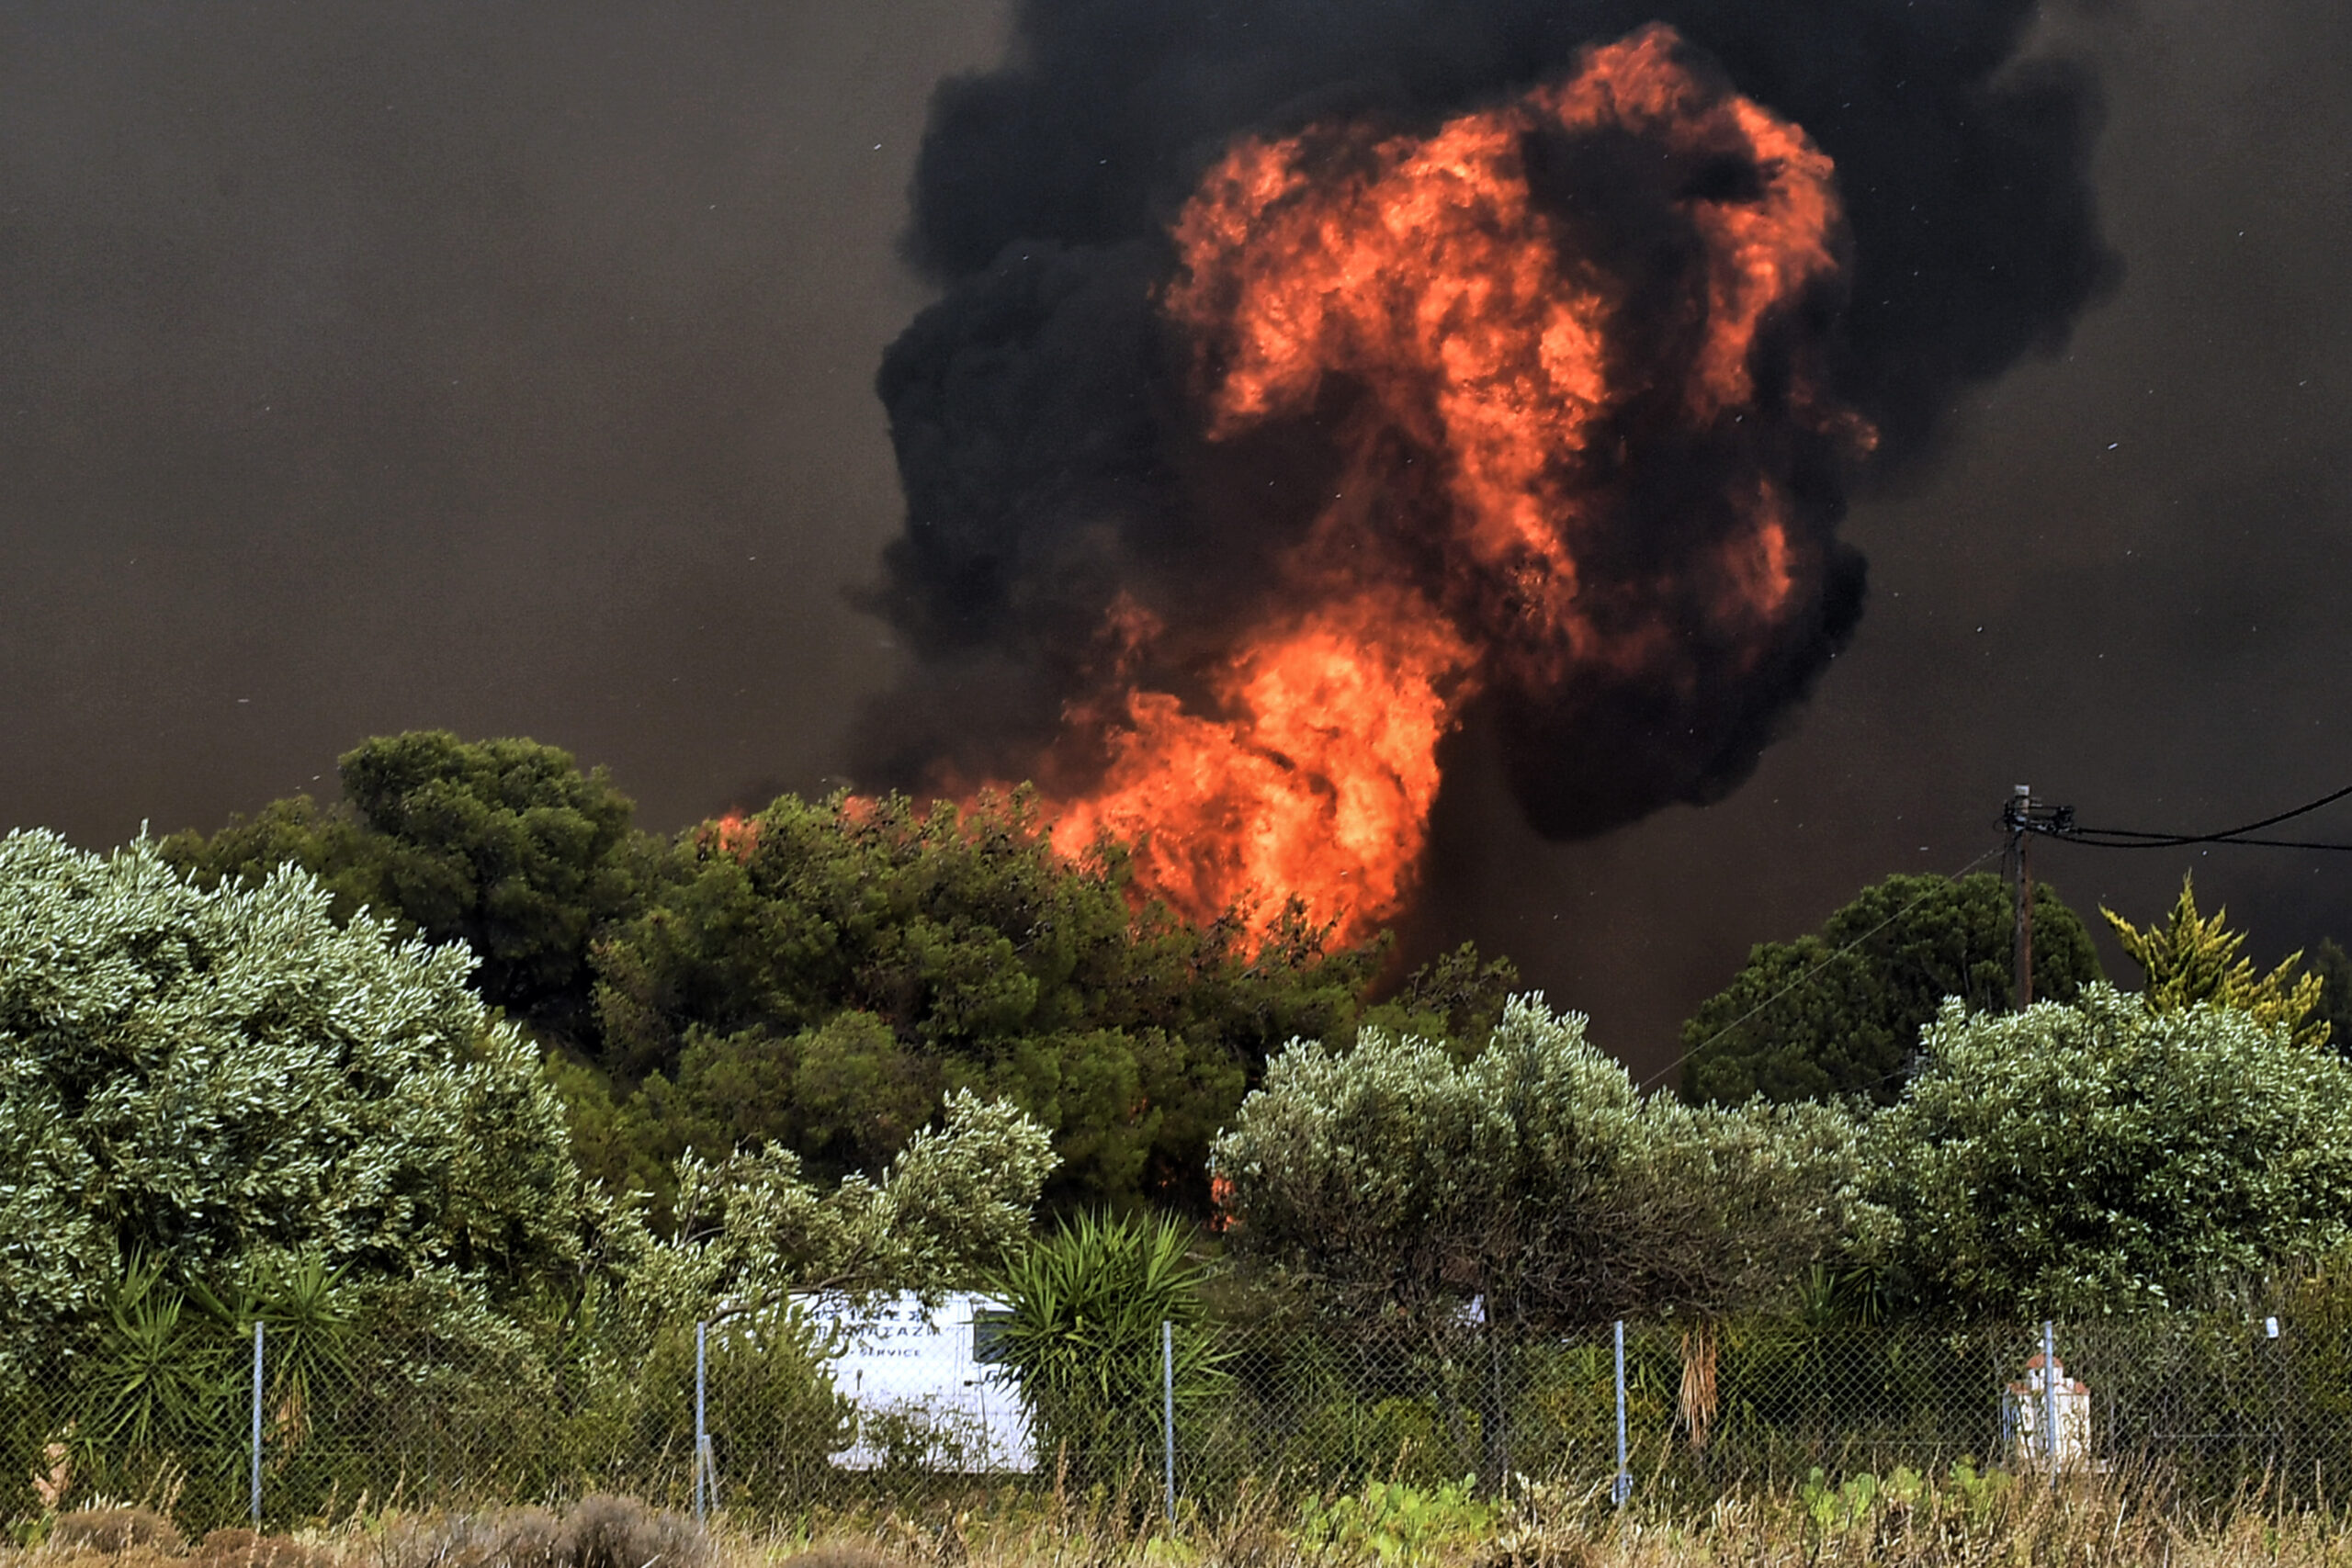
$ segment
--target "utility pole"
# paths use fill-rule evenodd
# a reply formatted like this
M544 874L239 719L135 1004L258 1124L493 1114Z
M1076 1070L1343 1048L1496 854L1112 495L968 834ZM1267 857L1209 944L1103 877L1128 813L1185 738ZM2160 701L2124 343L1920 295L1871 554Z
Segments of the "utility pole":
M2031 885L2027 846L2034 802L2029 784L2016 786L2004 819L2009 828L2017 874L2013 949L2015 1008L2020 1011L2031 1006Z
M2036 833L2049 833L2063 837L2075 831L2073 807L2047 807L2032 795L2030 784L2017 784L2003 811L2002 823L2007 833L2016 868L2013 952L2015 1007L2020 1011L2032 1004L2031 964L2032 885L2029 859L2029 840Z

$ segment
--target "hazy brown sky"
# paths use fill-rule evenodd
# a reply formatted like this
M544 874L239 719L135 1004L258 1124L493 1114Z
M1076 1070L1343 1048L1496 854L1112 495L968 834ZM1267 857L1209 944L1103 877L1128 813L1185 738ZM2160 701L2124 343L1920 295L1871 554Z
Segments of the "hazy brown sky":
M783 787L818 789L842 765L852 708L897 672L887 634L843 603L899 524L896 482L872 376L881 350L927 297L893 251L927 95L940 74L994 63L1005 24L993 5L265 4L200 7L75 0L0 12L0 823L54 825L87 844L221 818L319 780L358 737L418 725L539 737L608 765L658 828ZM1477 936L1638 1062L1664 1062L1676 1022L1759 939L1791 935L1888 870L1953 869L1996 842L1990 823L2016 781L2120 826L2219 826L2352 782L2343 698L2351 664L2352 299L2352 17L2331 0L2151 1L2053 21L2050 44L2095 60L2109 107L2097 172L2105 227L2129 274L2059 357L2022 367L1959 410L1941 461L1904 494L1862 497L1847 531L1871 557L1871 600L1857 641L1745 789L1709 810L1674 809L1598 843L1548 846L1514 826L1494 779L1458 775L1441 826L1445 870L1422 942ZM2268 951L2352 931L2352 859L2231 850L2192 863ZM2041 865L2074 902L2153 916L2190 859L2052 848Z

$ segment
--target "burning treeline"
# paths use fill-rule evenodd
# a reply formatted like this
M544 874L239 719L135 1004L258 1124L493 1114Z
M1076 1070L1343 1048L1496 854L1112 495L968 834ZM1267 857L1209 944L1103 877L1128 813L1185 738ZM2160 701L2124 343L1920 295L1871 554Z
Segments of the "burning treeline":
M1413 897L1449 736L1469 724L1500 743L1522 805L1544 831L1585 834L1733 786L1855 624L1861 563L1836 536L1847 470L1877 439L1836 385L1850 236L1831 157L1662 24L1590 47L1534 85L1450 114L1335 113L1229 136L1149 233L1106 247L1013 244L909 330L882 373L910 496L910 525L880 604L913 637L924 671L869 727L870 772L933 789L1037 779L1057 847L1076 856L1104 834L1133 844L1138 889L1203 920L1239 905L1265 920L1294 897L1344 941L1367 936Z

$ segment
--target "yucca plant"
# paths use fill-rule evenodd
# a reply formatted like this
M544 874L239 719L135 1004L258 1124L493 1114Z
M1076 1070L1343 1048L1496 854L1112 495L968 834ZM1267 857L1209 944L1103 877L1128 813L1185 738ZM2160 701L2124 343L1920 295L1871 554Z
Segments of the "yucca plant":
M309 1434L320 1403L341 1392L352 1375L351 1347L355 1332L352 1301L341 1270L329 1266L322 1253L315 1249L294 1255L259 1258L236 1291L218 1295L195 1280L188 1282L187 1295L232 1342L226 1358L249 1371L251 1326L257 1318L265 1326L265 1390L272 1444L297 1449Z
M228 1390L221 1337L200 1306L192 1304L185 1292L166 1279L162 1262L133 1258L113 1292L98 1345L82 1384L85 1416L75 1425L80 1470L98 1474L122 1473L125 1467L176 1458L184 1464L190 1450L220 1447Z
M1193 1237L1190 1227L1166 1217L1082 1215L1052 1236L1034 1243L988 1282L1011 1310L998 1343L1001 1362L1017 1375L1037 1423L1041 1447L1080 1472L1107 1476L1158 1450L1161 1441L1163 1380L1161 1324L1172 1325L1174 1393L1181 1417L1212 1401L1228 1382L1224 1368L1230 1356L1209 1322L1202 1288L1205 1271L1188 1256Z

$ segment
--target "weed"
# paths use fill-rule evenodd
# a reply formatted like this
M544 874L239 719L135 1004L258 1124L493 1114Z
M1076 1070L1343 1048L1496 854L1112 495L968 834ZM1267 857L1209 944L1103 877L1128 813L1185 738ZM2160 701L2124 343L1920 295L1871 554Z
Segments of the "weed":
M555 1544L555 1560L560 1568L701 1568L710 1556L709 1538L701 1526L681 1516L653 1508L633 1498L599 1494L583 1497L567 1512Z
M183 1538L169 1519L146 1506L112 1506L75 1510L58 1517L48 1538L51 1549L60 1551L83 1551L116 1556L137 1548L175 1557L183 1551Z
M1372 1482L1357 1494L1344 1495L1327 1504L1312 1498L1302 1507L1299 1535L1303 1543L1354 1555L1368 1555L1384 1563L1417 1562L1441 1549L1464 1546L1491 1535L1496 1515L1495 1506L1474 1496L1475 1478L1469 1477L1428 1491L1401 1482Z

